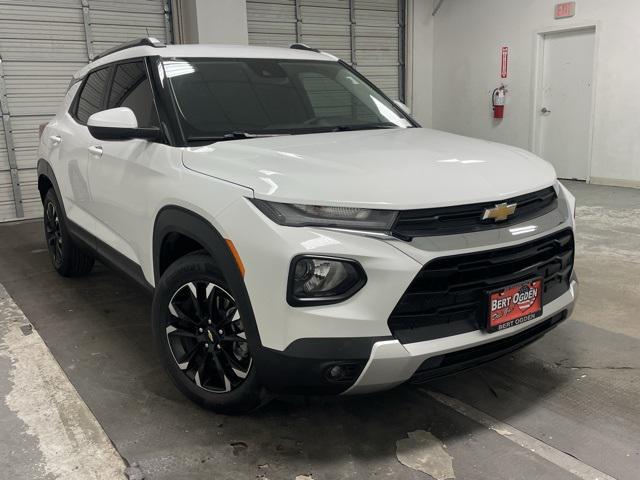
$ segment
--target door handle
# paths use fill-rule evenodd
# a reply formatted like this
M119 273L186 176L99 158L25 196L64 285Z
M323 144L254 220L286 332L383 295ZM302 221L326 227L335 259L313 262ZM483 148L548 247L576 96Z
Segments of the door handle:
M550 114L551 112L551 110L550 110L545 107L544 107L541 109L541 113L544 114Z
M53 135L49 137L49 138L53 147L57 146L62 142L62 138L60 136L56 135Z
M95 145L93 146L88 147L88 150L91 155L96 157L99 158L102 156L103 150L101 146Z

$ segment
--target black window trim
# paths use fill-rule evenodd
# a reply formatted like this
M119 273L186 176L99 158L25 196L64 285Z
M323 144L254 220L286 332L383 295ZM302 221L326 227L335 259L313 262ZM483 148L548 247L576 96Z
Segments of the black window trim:
M167 144L176 147L183 147L188 146L180 123L177 116L177 108L170 84L166 79L164 72L164 67L162 63L165 57L157 55L146 57L149 76L157 111L161 129Z
M175 146L174 142L170 141L171 136L167 135L166 128L163 128L166 124L160 114L161 110L159 106L157 95L157 83L151 69L149 64L150 58L145 55L140 57L131 57L120 60L107 63L97 66L86 73L81 79L77 80L82 82L69 108L68 113L76 123L86 127L86 123L83 123L77 116L77 112L79 99L90 75L95 72L104 69L110 69L106 82L106 87L102 96L101 106L103 110L107 108L112 89L113 81L116 71L118 65L143 61L151 90L152 98L154 106L162 134L162 138L154 143L163 143Z

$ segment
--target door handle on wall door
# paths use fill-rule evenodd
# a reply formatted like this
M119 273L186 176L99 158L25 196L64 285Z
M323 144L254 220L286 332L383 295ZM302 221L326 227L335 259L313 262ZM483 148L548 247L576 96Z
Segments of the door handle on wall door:
M541 110L541 112L543 115L546 114L550 114L551 112L551 110L550 110L545 107L544 106Z
M96 145L88 147L88 150L90 154L99 158L102 156L103 150L101 146Z
M49 137L49 138L53 147L57 146L62 142L62 138L60 136L56 135L53 135Z

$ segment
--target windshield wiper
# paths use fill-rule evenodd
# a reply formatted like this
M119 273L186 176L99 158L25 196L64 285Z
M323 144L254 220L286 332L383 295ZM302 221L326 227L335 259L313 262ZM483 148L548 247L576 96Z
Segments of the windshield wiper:
M278 136L303 134L362 130L373 129L385 129L400 128L394 124L357 124L355 125L345 125L331 126L319 128L305 128L289 132L277 133L253 133L242 131L235 131L216 136L191 136L187 137L187 141L198 142L214 142L244 139L261 138Z
M392 124L362 124L358 125L340 125L331 127L330 131L334 132L347 131L365 130L370 129L386 129L399 128L398 125Z
M289 135L284 133L256 134L247 132L239 131L236 131L217 136L189 136L186 140L197 142L212 141L212 142L232 140L271 137L285 135Z

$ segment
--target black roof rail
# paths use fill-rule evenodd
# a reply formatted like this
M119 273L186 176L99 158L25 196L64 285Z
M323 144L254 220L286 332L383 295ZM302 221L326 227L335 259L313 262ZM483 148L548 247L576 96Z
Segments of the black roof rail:
M292 43L289 48L293 49L302 50L313 51L311 52L321 53L320 49L313 48L305 44L301 43Z
M111 48L94 57L92 61L94 61L98 59L119 51L139 46L149 46L157 48L166 47L166 45L155 38L151 37L147 37L145 38L140 38L127 42L121 44Z

